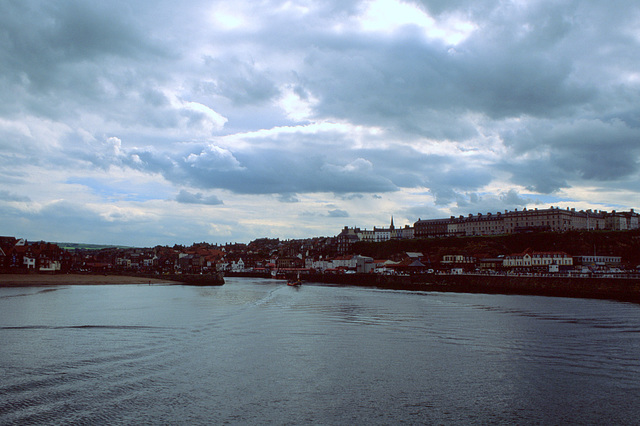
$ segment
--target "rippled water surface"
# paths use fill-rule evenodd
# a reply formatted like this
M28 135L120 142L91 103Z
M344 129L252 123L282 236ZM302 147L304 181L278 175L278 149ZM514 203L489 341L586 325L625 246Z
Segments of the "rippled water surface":
M307 284L295 289L276 281L230 278L223 287L153 286L142 285L0 288L0 424L60 424L77 423L142 424L237 424L395 424L399 423L518 424L602 423L637 424L640 417L640 305L602 301L538 297L404 292Z

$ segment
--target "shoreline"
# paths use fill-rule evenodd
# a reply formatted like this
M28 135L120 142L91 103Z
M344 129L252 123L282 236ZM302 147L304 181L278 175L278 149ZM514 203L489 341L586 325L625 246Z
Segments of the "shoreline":
M0 274L0 287L29 287L44 286L67 285L121 285L144 284L183 284L183 283L167 279L151 278L138 276L118 275L67 274Z
M324 274L308 274L304 276L305 281L327 284L361 287L370 287L394 290L449 292L456 293L471 293L531 295L559 297L598 299L606 299L624 302L640 303L640 280L618 279L540 277L473 275L438 275L386 276L368 274L330 275ZM212 277L194 276L173 276L154 278L147 276L83 274L30 274L0 274L0 287L38 287L72 285L223 285L224 279L212 283ZM229 274L233 276L250 276L256 278L269 278L256 274Z

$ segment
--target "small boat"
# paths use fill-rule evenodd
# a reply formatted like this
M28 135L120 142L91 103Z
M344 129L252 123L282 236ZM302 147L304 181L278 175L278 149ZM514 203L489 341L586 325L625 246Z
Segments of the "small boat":
M299 273L297 277L295 280L291 279L288 280L287 283L288 286L299 286L303 283L302 282L299 275Z

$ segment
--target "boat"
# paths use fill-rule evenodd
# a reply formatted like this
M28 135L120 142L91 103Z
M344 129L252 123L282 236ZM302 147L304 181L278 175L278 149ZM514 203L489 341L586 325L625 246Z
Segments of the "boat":
M287 282L287 285L290 286L299 286L303 283L302 282L298 273L296 280L290 278Z

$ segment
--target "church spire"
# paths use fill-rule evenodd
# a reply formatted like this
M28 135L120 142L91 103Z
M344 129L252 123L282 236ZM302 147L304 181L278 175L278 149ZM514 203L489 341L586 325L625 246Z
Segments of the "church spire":
M391 220L390 229L393 230L395 229L393 220L393 216L391 216Z

